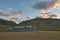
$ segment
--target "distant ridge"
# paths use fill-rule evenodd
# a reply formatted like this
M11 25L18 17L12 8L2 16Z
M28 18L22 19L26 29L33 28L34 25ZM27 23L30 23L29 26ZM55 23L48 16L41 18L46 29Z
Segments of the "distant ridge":
M15 26L17 24L15 22L2 19L0 19L0 24L6 25Z
M20 25L24 26L22 25L26 26L30 25L34 27L32 28L36 28L38 30L60 30L60 19L56 19L48 18L43 19L45 18L36 18L31 20L25 21L24 21L18 24L19 25Z

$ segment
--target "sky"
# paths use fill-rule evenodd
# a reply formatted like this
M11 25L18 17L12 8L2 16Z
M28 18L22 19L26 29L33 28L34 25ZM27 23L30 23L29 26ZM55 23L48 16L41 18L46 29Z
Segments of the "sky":
M4 12L5 14L9 11L13 10L14 11L22 11L23 15L24 16L20 16L20 18L24 18L27 19L25 18L29 16L33 16L33 17L37 14L33 13L33 12L31 8L32 8L32 4L34 4L35 0L0 0L0 10Z
M0 18L4 18L7 19L6 17L10 18L11 19L15 17L19 19L24 19L25 20L29 18L34 18L39 15L41 11L41 9L44 10L42 7L41 9L38 8L35 8L39 6L40 7L39 5L35 5L40 3L37 2L42 1L42 0L0 0L0 11L3 12L4 15L4 17L3 16L0 16ZM55 14L58 14L59 15L60 14L60 7L54 8L54 9L49 9L49 8L53 8L54 6L52 7L52 6L49 7L45 9L49 9L49 10L46 11L51 12ZM11 11L15 11L13 12L14 14L11 14ZM48 6L51 5L51 4L48 5ZM36 6L36 7L33 7L33 6ZM49 3L45 4L46 5ZM52 3L51 1L50 3ZM21 16L21 14L23 15ZM13 16L11 17L11 15ZM18 15L20 15L19 17ZM19 11L21 11L19 12ZM15 14L15 13L17 13ZM19 14L19 13L21 13ZM43 1L44 1L44 0ZM42 2L41 3L42 3ZM46 7L46 6L45 6ZM9 15L8 14L9 14ZM18 14L18 15L17 15ZM16 16L17 15L17 16ZM5 16L6 16L6 17Z

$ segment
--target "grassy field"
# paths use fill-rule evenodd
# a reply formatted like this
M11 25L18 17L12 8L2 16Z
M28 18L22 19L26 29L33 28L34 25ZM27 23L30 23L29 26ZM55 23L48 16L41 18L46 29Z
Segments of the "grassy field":
M60 31L41 31L39 32L0 32L0 40L60 40Z

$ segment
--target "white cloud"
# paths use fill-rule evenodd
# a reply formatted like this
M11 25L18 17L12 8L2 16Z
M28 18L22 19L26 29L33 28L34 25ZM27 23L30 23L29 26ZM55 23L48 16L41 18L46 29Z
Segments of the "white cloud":
M29 20L31 20L33 18L30 16L26 18Z
M0 9L0 12L2 12L4 11Z
M9 10L12 10L12 8L9 8Z

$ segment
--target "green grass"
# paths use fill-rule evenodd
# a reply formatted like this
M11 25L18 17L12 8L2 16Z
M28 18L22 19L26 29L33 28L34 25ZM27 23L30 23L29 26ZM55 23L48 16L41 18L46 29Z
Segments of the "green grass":
M39 32L0 32L0 40L60 40L60 31L41 31Z

